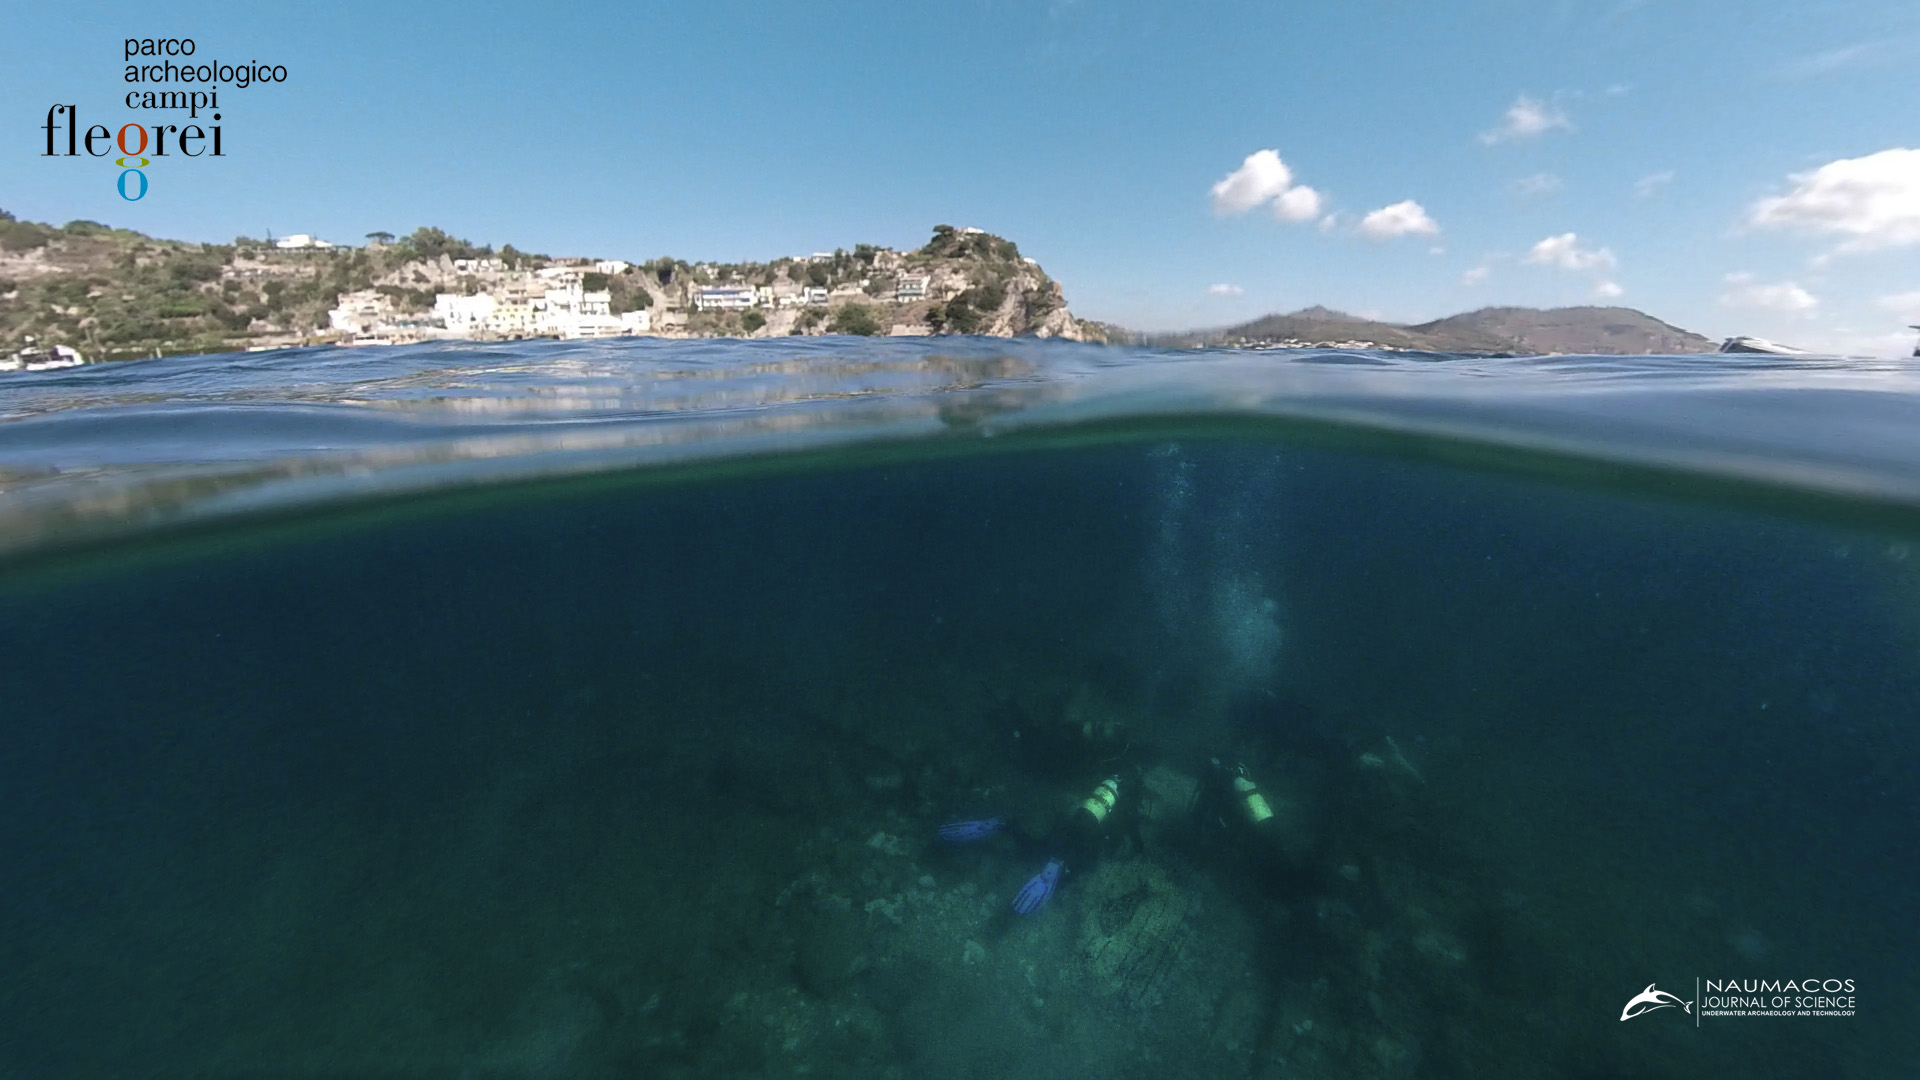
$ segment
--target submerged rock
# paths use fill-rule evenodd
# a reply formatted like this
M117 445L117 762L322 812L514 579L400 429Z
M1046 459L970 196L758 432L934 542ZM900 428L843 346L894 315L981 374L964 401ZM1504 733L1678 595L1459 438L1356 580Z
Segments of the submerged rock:
M1101 865L1085 885L1085 908L1079 944L1086 960L1087 971L1098 988L1134 1007L1147 1007L1163 1000L1194 933L1188 919L1195 906L1191 894L1174 883L1162 867L1143 858Z

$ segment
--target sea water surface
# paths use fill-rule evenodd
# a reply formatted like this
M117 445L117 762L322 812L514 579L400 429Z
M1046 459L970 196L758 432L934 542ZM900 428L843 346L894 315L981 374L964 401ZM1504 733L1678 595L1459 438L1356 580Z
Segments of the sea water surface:
M0 1076L752 1077L1892 1077L1920 1061L1920 848L1920 367L1914 363L1720 356L1499 358L1334 352L1157 351L1028 341L815 340L468 344L179 358L4 377L0 401Z

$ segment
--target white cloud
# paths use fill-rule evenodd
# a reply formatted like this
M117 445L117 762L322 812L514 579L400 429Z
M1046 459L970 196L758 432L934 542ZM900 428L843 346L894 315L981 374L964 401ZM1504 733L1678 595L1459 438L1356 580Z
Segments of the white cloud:
M1728 288L1719 298L1721 305L1729 307L1759 309L1792 314L1804 314L1818 307L1819 300L1796 283L1788 282L1765 284L1754 281L1750 273L1734 273L1726 276Z
M1440 228L1414 199L1404 201L1375 210L1364 216L1358 226L1360 232L1370 238L1383 239L1413 234L1428 235L1439 234Z
M1544 239L1533 246L1523 259L1526 263L1551 266L1568 271L1582 271L1592 269L1611 269L1617 265L1617 260L1608 248L1584 248L1580 245L1576 233L1569 232Z
M1536 196L1549 194L1560 189L1564 182L1558 177L1550 173L1541 172L1520 179L1514 182L1513 187L1516 192L1524 196Z
M1480 142L1491 145L1508 140L1534 138L1556 129L1572 130L1572 124L1565 112L1550 102L1542 102L1523 93L1505 113L1499 126L1480 135Z
M1278 220L1294 222L1309 221L1320 215L1323 203L1322 195L1310 187L1294 184L1291 170L1273 149L1263 149L1247 156L1241 166L1211 187L1211 200L1215 212L1224 215L1240 215L1270 200L1273 214Z
M1237 284L1217 283L1208 286L1207 291L1209 295L1218 296L1239 296L1243 294L1243 288Z
M1880 296L1875 301L1876 305L1901 317L1911 319L1920 320L1920 290L1910 292Z
M1762 228L1775 228L1846 237L1835 252L1850 253L1889 247L1920 244L1920 149L1891 149L1858 158L1841 159L1790 178L1796 186L1786 195L1761 199L1749 209L1748 224Z
M1275 150L1267 149L1248 155L1240 167L1211 187L1211 195L1215 212L1223 214L1240 214L1285 192L1292 182L1292 174Z
M1323 203L1322 196L1312 188L1302 185L1295 185L1282 191L1274 201L1273 210L1275 217L1284 221L1296 222L1309 221L1319 216Z
M1650 174L1641 178L1634 183L1633 189L1636 196L1642 198L1651 198L1674 180L1676 174L1670 170Z
M1618 283L1611 280L1601 280L1594 286L1594 295L1599 298L1606 299L1612 299L1623 295L1624 290Z
M1464 286L1474 286L1484 281L1491 274L1491 266L1481 265L1469 269L1463 273L1460 279L1460 284Z

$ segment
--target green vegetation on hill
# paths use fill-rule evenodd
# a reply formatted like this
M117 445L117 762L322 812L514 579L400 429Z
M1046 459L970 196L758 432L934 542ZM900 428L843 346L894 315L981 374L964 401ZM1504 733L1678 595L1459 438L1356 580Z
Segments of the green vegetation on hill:
M28 222L18 222L11 213L0 210L0 251L30 251L45 245L61 235L60 230L47 225ZM84 223L74 222L78 226Z
M870 305L859 303L849 303L837 308L828 324L829 333L862 336L875 336L883 331L878 315Z
M1012 242L980 231L969 232L958 230L948 225L936 225L931 240L915 254L931 259L962 258L1011 264L1021 259L1017 246Z
M943 302L930 305L926 320L935 333L974 334L986 329L1003 309L1011 289L1016 295L1016 309L1010 314L1022 333L1040 325L1051 313L1065 306L1058 286L1035 264L1023 258L1014 242L977 230L957 230L947 225L938 225L927 245L906 257L903 264L910 269L924 269L943 261L962 263L971 285Z
M177 244L80 220L59 228L15 221L8 214L0 226L0 251L25 258L5 262L0 274L0 341L15 341L29 334L48 342L73 343L92 355L144 355L160 347L180 351L218 346L266 310L267 298L257 294L244 296L216 285L233 254L230 246Z
M43 341L73 344L94 359L119 359L165 353L219 352L241 347L260 335L309 335L327 326L326 313L344 292L374 288L376 281L419 259L488 257L493 251L426 226L393 243L359 248L283 251L255 238L239 237L231 244L193 244L161 240L83 220L60 227L21 222L0 210L0 344L32 335ZM401 312L431 309L434 293L415 283L376 286ZM546 257L514 252L516 262L544 266Z
M476 246L465 240L454 238L437 228L423 226L396 245L413 259L436 259L442 256L454 259L472 259L492 256L494 250L489 246Z

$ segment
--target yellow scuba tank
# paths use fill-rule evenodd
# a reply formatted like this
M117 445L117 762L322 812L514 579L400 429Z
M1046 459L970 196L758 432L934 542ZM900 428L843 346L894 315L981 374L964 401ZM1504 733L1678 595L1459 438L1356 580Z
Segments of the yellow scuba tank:
M1247 831L1264 838L1287 862L1298 865L1310 858L1318 842L1312 806L1299 783L1284 775L1268 792L1262 790L1249 773L1244 764L1236 763L1231 773L1230 787Z
M1261 794L1257 786L1248 776L1244 764L1236 764L1232 785L1236 799L1240 802L1249 822L1257 826L1273 817L1274 813L1266 798Z
M1081 805L1080 809L1089 815L1096 824L1103 823L1117 802L1119 781L1116 774L1102 781Z

